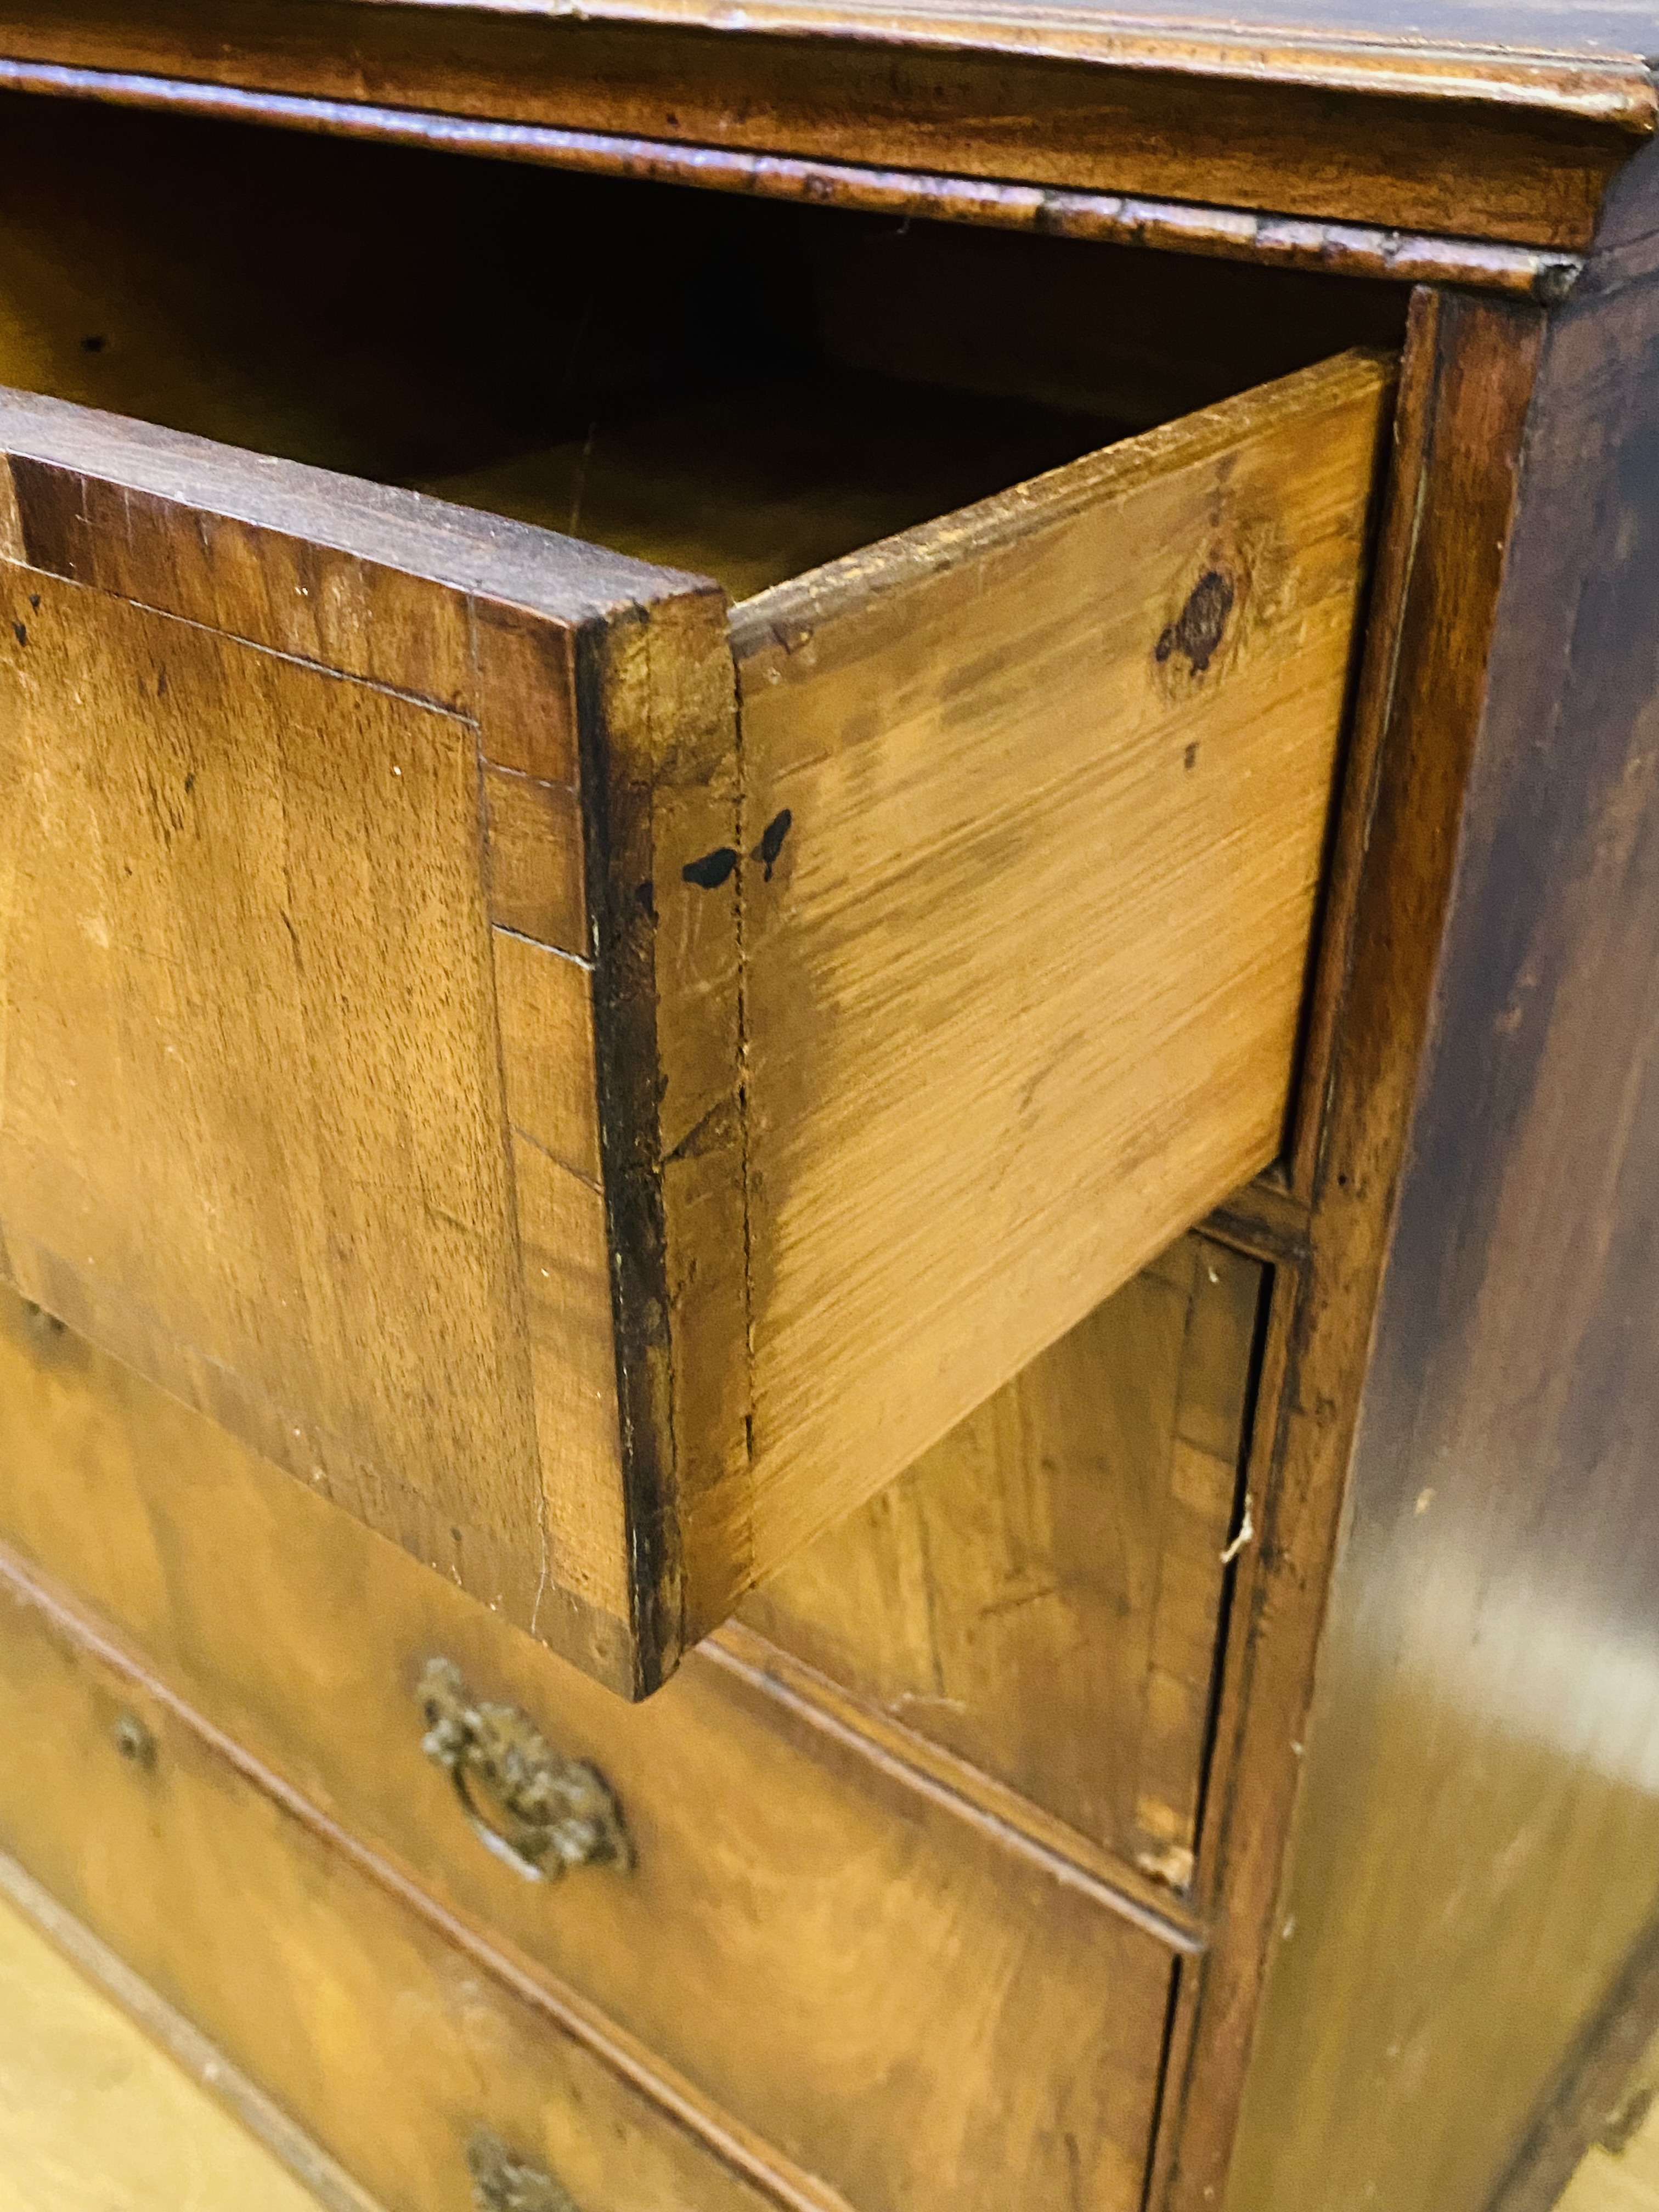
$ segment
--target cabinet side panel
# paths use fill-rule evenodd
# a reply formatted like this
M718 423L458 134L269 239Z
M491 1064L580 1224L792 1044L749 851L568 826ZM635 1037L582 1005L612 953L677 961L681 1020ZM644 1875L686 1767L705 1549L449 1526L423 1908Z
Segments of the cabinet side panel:
M1205 1958L1183 1976L1151 2203L1160 2212L1206 2212L1223 2197L1301 1769L1311 1680L1383 1258L1450 884L1464 786L1481 714L1523 433L1545 321L1539 311L1420 289L1413 302L1364 655L1332 866L1337 881L1354 880L1353 901L1330 914L1322 958L1334 977L1332 1054L1306 1071L1312 1207L1305 1238L1279 1255L1265 1335L1261 1396L1248 1477L1258 1533L1239 1559L1197 1875L1200 1900L1227 1899Z
M1659 287L1649 283L1573 305L1547 337L1398 1212L1353 1460L1345 1533L1307 1737L1305 1778L1228 2202L1234 2210L1480 2212L1587 2020L1600 2008L1659 1892L1659 1532L1651 1505L1653 1437L1659 1425L1659 652L1651 584L1659 559Z

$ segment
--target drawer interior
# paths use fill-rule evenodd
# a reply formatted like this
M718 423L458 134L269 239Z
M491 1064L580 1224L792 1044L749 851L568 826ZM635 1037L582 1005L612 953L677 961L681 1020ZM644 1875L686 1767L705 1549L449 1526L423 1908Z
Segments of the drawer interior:
M717 579L735 600L1158 423L1354 345L1396 346L1403 324L1404 288L830 210L14 94L0 98L0 381L384 483L409 485Z

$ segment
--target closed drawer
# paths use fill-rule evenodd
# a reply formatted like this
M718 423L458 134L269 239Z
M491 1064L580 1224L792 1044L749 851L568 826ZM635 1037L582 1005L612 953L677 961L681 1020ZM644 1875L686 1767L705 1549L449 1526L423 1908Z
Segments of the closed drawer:
M262 1790L244 1763L204 1736L112 1652L0 1574L0 1717L9 1749L0 1782L0 1846L205 2033L390 2212L454 2212L522 2205L608 2212L750 2212L830 2201L769 2186L750 2144L687 2123L616 2065L589 2024L528 1992L327 1839L294 1805Z
M1215 1684L1229 1545L1243 1522L1248 1419L1268 1269L1210 1237L1194 1234L1177 1242L848 1520L811 1546L744 1606L741 1620L913 1734L1007 1786L1079 1835L1178 1892L1190 1885Z
M716 2104L867 2212L942 2212L972 2198L988 2172L1016 2178L1031 2203L1082 2201L1107 2212L1139 2205L1180 1931L939 1788L928 1786L716 1651L695 1654L659 1697L631 1709L120 1366L7 1297L0 1352L0 1518L6 1540L102 1611L201 1711L467 1923L601 2010ZM472 1830L452 1775L423 1750L422 1675L440 1656L557 1790L570 1759L592 1762L619 1808L630 1866L601 1832L598 1859L547 1881ZM557 1873L558 1858L472 1764L459 1775L483 1822ZM453 1722L460 1698L446 1692L435 1717Z
M1389 370L1351 353L1096 452L1105 428L1069 423L1066 465L1016 481L1060 433L983 447L984 499L959 506L980 417L826 369L758 400L740 357L717 363L697 398L625 410L594 459L592 433L506 465L410 471L476 503L461 507L22 395L1 406L0 850L6 880L0 1208L6 1267L25 1292L614 1686L636 1693L818 1532L857 1506L1277 1150L1286 1109ZM77 389L88 283L62 299L30 264L9 271L12 374ZM823 563L891 519L881 495L935 443L945 512ZM780 495L778 453L837 453L836 496ZM244 369L242 436L305 445ZM481 512L484 503L591 529L627 554ZM328 416L331 374L319 335L310 416ZM158 299L190 296L185 262L158 272Z

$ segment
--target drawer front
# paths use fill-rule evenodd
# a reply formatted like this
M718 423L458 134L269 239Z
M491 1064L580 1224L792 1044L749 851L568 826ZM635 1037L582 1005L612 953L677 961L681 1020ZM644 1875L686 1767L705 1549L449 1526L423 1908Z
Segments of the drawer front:
M1350 354L1082 459L726 608L716 586L540 530L15 393L0 398L1 1262L24 1291L617 1690L647 1692L754 1587L857 1507L1278 1151L1287 1107L1390 372Z
M828 1534L744 1604L744 1620L902 1724L995 1778L1085 1835L1178 1890L1190 1881L1226 1569L1222 1560L1239 1512L1254 1351L1269 1272L1260 1263L1199 1234L1180 1240L847 1522Z
M392 2212L451 2212L530 2203L596 2212L756 2212L793 2198L764 2188L735 2138L731 2160L605 2062L579 2024L513 1984L281 1802L112 1654L0 1576L0 1719L8 1753L0 1777L0 1845L208 2036ZM569 2195L517 2197L489 2190L505 2158L547 2175Z
M1105 2212L1138 2205L1155 2100L1174 1954L1094 1882L912 1779L716 1654L696 1654L658 1698L629 1708L106 1358L9 1299L0 1349L0 1510L10 1542L112 1619L216 1723L466 1918L575 1989L743 2121L867 2212L928 2212L970 2200L988 2173L1017 2177L1033 2203L1085 2201ZM619 1807L633 1864L580 1864L555 1882L533 1882L471 1830L453 1776L425 1753L418 1683L434 1656L451 1662L474 1699L516 1710L563 1759L592 1761ZM481 1815L523 1838L475 1766L462 1774Z
M0 1250L23 1290L345 1507L624 1690L656 1679L657 1575L634 1574L635 1468L621 1438L653 1433L629 1388L656 1393L655 1352L626 1324L618 1359L603 1142L653 1169L658 1133L634 1129L615 1090L601 1102L593 979L596 948L623 1027L652 1001L626 1079L649 1087L681 975L665 981L662 1019L631 894L668 815L688 860L730 834L736 800L709 787L733 742L723 599L717 589L544 533L55 403L0 393L0 866L7 921L0 967ZM580 812L600 802L580 763L597 748L617 780L607 834L629 867L629 943L614 944L605 878L589 881ZM719 908L666 866L657 918L690 966L719 937ZM660 1233L633 1236L635 1296L662 1304ZM677 1108L696 1116L715 1103L691 1065L672 1066ZM652 746L668 743L678 785L652 797ZM720 1024L702 1006L706 1063ZM717 1393L698 1401L712 1444Z

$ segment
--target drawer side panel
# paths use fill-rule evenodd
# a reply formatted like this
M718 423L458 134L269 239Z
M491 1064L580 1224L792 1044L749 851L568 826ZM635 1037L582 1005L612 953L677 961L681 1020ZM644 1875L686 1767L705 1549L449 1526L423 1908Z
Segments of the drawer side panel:
M1349 355L1093 457L748 602L735 613L748 822L770 860L745 884L755 1424L754 1578L760 1580L901 1469L1279 1151L1286 1112L1391 371L1372 357Z

